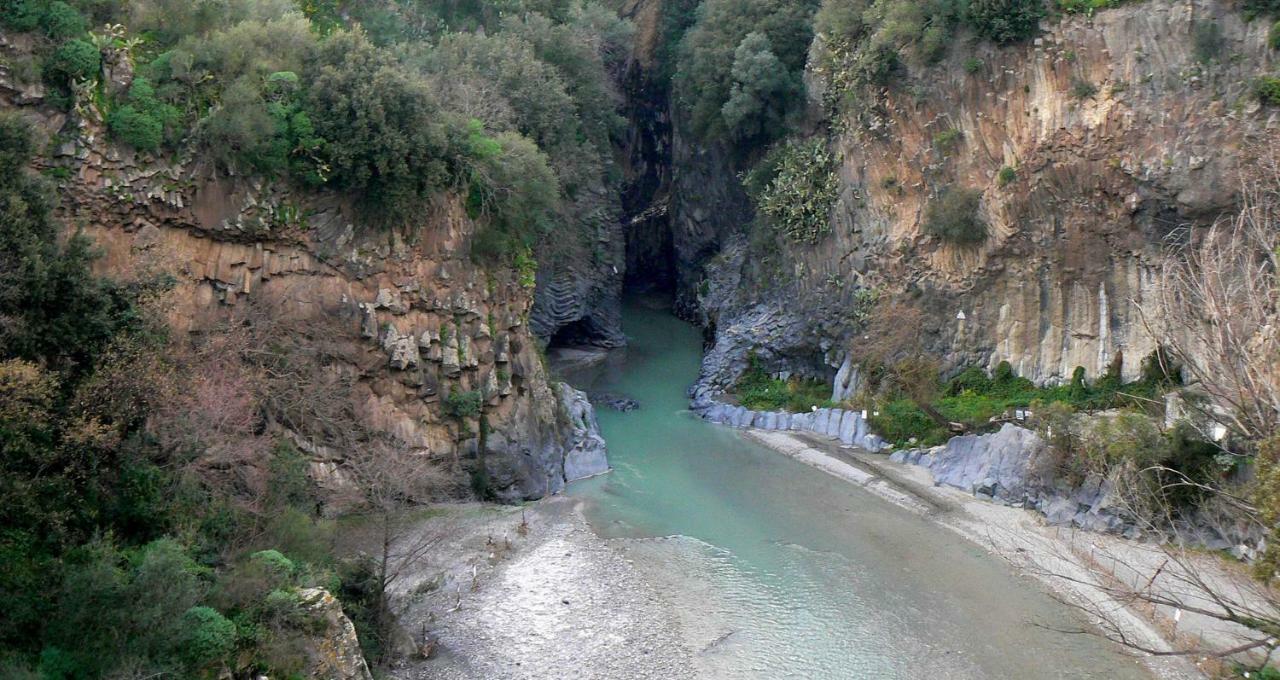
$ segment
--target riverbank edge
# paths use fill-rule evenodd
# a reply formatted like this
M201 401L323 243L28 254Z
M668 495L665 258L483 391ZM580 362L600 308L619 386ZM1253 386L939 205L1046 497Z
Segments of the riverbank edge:
M1076 539L1102 538L1097 534L1083 530L1049 526L1033 511L986 502L958 489L933 485L930 473L924 468L889 461L886 455L869 453L814 434L749 428L740 428L745 437L768 448L858 486L875 495L946 528L1008 562L1020 574L1031 576L1041 587L1068 603L1097 602L1103 592L1090 586L1114 578L1080 550ZM1174 648L1164 620L1110 597L1104 603L1115 612L1115 619L1126 637L1152 649L1168 650ZM1178 680L1210 677L1188 658L1135 655L1154 677ZM1142 550L1137 543L1107 537L1111 548ZM1069 578L1053 578L1055 573Z

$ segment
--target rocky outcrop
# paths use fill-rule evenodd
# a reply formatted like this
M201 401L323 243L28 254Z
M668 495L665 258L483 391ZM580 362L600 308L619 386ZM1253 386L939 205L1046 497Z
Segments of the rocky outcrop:
M1047 452L1047 445L1036 433L1008 422L996 433L954 437L946 445L925 449L905 449L894 452L889 458L895 462L924 466L932 474L935 484L950 486L999 503L1035 509L1043 513L1050 524L1076 527L1092 531L1137 534L1133 521L1118 504L1109 481L1095 475L1075 488L1065 488L1054 480L1043 458Z
M603 474L609 470L605 441L600 433L594 410L585 393L562 382L557 385L561 401L564 406L569 423L564 460L563 478L567 482Z
M305 651L308 661L304 677L319 680L374 680L362 653L355 627L342 610L339 602L324 588L306 588L298 592L301 607L310 620L311 634L305 638L307 643Z
M918 332L925 349L952 371L967 364L990 368L1007 359L1018 374L1043 384L1066 381L1078 365L1097 376L1122 352L1124 377L1133 379L1154 347L1140 316L1155 298L1156 275L1182 226L1207 224L1235 206L1239 165L1258 134L1275 126L1276 114L1253 99L1249 85L1257 75L1271 72L1274 52L1266 46L1267 22L1245 22L1237 5L1219 0L1149 0L1080 16L1045 19L1039 38L1006 48L960 38L940 64L919 69L882 91L870 93L871 115L835 117L833 143L839 159L840 195L831 217L831 233L815 245L782 243L781 266L766 270L747 252L743 203L723 184L732 174L701 172L717 151L676 146L674 219L681 262L699 263L706 282L697 293L704 320L716 330L716 343L703 366L703 384L721 390L741 372L747 351L757 351L769 368L833 380L843 366L842 384L832 391L846 397L857 360L857 338L872 295L918 309L925 319ZM922 230L927 207L948 186L981 192L981 215L991 236L976 248L946 244ZM1206 58L1191 35L1206 22L1217 26L1217 57ZM818 92L825 83L816 71L808 79Z

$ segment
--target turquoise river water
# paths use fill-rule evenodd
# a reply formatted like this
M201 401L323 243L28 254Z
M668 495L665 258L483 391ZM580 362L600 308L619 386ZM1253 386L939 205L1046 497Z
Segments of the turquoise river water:
M641 409L625 414L601 408L599 418L614 471L570 486L570 493L587 500L587 517L596 533L619 542L638 567L679 604L678 615L695 655L698 676L721 678L1147 678L1136 662L1093 636L1066 635L1050 629L1079 627L1070 610L1050 598L1032 581L1014 574L1003 561L947 530L849 484L747 440L734 430L701 421L687 411L686 388L697 375L701 348L699 331L649 304L628 304L624 318L630 345L591 370L565 374L584 389L621 393L639 400Z

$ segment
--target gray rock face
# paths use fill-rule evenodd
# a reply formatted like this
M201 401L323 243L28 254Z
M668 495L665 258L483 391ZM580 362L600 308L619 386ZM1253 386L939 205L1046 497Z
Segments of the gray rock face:
M997 433L954 437L946 445L925 449L896 450L889 458L894 462L923 466L931 471L935 484L950 486L998 503L1039 510L1051 525L1070 526L1097 532L1121 533L1132 530L1133 523L1116 501L1110 481L1100 476L1092 476L1076 488L1067 488L1060 481L1052 479L1039 465L1039 457L1046 454L1048 445L1035 433L1007 422Z
M605 440L600 433L594 410L585 393L576 389L565 383L558 383L558 389L560 398L569 415L570 427L565 443L564 464L564 481L568 482L601 474L609 470Z
M307 649L308 665L304 677L329 680L372 680L372 675L362 654L355 627L342 610L338 601L324 588L306 588L298 592L303 608L314 622L314 635L308 638L310 644Z
M1031 471L1034 459L1044 451L1045 444L1034 432L1011 424L1007 424L994 434L953 437L928 466L936 482L975 493L979 490L1004 502L1019 504L1036 495L1037 491L1046 485L1043 480L1033 478Z
M870 432L866 421L860 412L842 409L827 408L808 413L767 412L753 411L741 406L732 406L705 396L701 399L695 399L692 409L705 420L740 428L754 427L760 429L778 431L807 431L836 439L847 445L857 446L873 452L881 451L888 446L882 439Z

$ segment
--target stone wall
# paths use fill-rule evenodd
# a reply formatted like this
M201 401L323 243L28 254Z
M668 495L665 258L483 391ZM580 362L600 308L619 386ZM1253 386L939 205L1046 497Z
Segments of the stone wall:
M693 409L698 415L706 420L739 428L753 428L766 430L810 432L837 440L844 444L859 447L872 452L877 452L889 447L880 437L870 432L868 421L861 412L836 408L824 408L805 413L754 411L744 407L715 401L708 396L694 398Z

